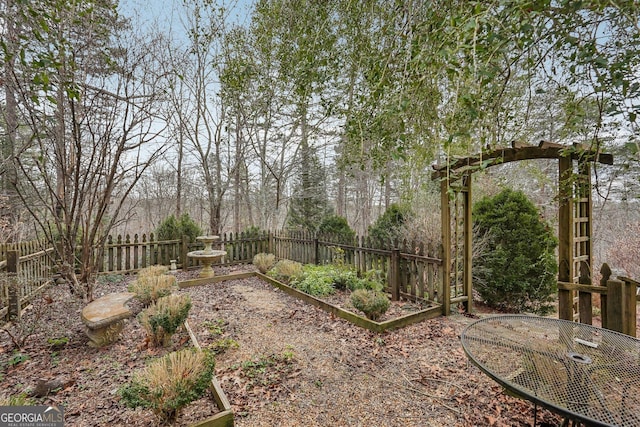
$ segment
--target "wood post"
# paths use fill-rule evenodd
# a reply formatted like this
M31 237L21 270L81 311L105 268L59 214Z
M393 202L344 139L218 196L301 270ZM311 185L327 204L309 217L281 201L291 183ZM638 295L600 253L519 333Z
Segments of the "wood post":
M601 320L603 327L607 328L608 320L608 315L607 302L608 298L606 294L601 293L600 296ZM607 287L607 283L610 278L612 274L612 270L610 268L607 263L604 263L600 270L601 275L600 286Z
M449 180L448 177L441 179L441 221L442 251L441 255L442 263L442 308L444 316L449 316L451 312L451 224L449 190Z
M558 279L559 282L573 282L572 266L573 262L573 229L572 198L571 183L570 178L572 174L572 161L570 156L559 158L559 196L558 229L559 234L558 261L559 268ZM573 321L573 291L561 289L558 290L558 314L560 319Z
M183 271L187 271L188 267L188 259L187 255L188 251L188 246L187 237L186 235L182 235L181 239L180 258L181 267Z
M592 325L592 293L590 292L579 291L579 322L585 324ZM579 284L591 285L591 277L589 269L589 265L585 261L581 261L580 266Z
M391 253L389 277L389 284L391 291L392 301L398 301L400 298L400 249L394 248Z
M17 277L19 258L19 252L15 250L7 250L7 263L6 270L7 274L8 296L8 316L9 320L21 318L21 299Z
M606 328L636 337L636 285L633 283L616 279L610 279L607 283L607 300L608 320Z
M473 234L472 219L472 177L471 173L467 173L462 179L464 189L463 193L464 225L464 254L463 252L464 272L463 280L464 288L464 293L467 297L464 306L467 313L472 313L473 307L473 294L472 271L472 238Z

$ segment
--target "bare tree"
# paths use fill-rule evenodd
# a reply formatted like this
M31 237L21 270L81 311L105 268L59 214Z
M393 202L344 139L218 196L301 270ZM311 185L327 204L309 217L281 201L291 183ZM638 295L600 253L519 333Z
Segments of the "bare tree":
M92 300L96 273L102 256L101 251L110 229L118 223L127 197L144 172L164 151L165 141L157 137L165 128L159 109L162 105L159 70L149 53L155 41L136 37L119 21L110 5L53 5L42 3L51 19L47 34L37 33L48 42L35 47L31 54L32 64L40 65L36 88L29 79L18 79L21 119L30 131L24 154L14 157L20 172L17 189L22 201L48 240L56 244L60 272L74 292L86 300ZM110 43L108 33L115 28L120 32L116 44ZM56 60L43 64L41 57L52 57Z

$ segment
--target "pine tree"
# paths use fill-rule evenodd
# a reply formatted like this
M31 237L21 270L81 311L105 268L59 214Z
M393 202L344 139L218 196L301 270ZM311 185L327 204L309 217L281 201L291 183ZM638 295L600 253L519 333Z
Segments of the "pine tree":
M326 173L314 149L304 144L300 150L300 161L298 167L298 172L295 183L294 192L289 205L287 224L289 228L308 231L315 232L324 218L332 213L332 209L329 203L326 187Z

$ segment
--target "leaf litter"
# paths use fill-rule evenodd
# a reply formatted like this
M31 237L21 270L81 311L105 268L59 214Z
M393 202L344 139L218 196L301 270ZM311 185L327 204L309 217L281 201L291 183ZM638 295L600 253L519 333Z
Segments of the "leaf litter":
M534 404L506 395L501 387L468 362L459 342L459 333L473 318L462 314L428 320L398 330L382 333L370 332L285 294L257 278L252 277L179 290L191 296L193 305L188 320L202 347L216 351L216 376L232 406L237 426L370 426L528 426L533 422ZM134 372L154 358L190 345L186 330L178 331L170 348L154 349L145 346L145 334L135 317L128 320L118 342L104 349L89 348L80 317L82 303L70 295L63 285L48 289L24 314L23 324L37 316L38 325L23 347L17 349L7 333L0 334L0 394L16 396L21 393L31 396L31 403L42 405L64 405L67 426L148 426L158 424L150 410L126 408L119 399L117 389L130 380ZM208 395L186 407L176 425L186 426L217 413L212 395ZM125 290L130 277L122 277L100 283L98 296ZM562 419L548 411L537 408L537 422L558 426ZM67 337L67 343L53 351L48 339ZM194 272L179 273L179 280L193 276ZM233 268L218 269L215 274L224 274ZM142 308L133 303L131 309L139 312Z

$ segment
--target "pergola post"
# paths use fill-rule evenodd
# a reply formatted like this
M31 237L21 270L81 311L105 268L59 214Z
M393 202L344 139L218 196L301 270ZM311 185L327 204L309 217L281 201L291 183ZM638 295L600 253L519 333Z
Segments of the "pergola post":
M473 295L472 290L472 228L472 174L469 172L463 176L463 191L464 227L463 235L464 243L463 262L464 266L463 279L464 295L468 296L464 304L466 312L471 314L472 310Z
M571 180L572 172L572 158L568 157L559 157L559 179L558 198L559 202L558 219L558 237L559 241L558 252L558 281L568 283L572 282L573 272L573 235L572 229L573 225L572 204L573 193ZM569 320L573 321L573 291L560 289L558 291L558 314L560 319Z
M442 252L441 256L442 262L442 307L444 316L448 316L451 311L451 223L450 208L449 185L449 176L441 178L441 220Z
M592 150L580 144L570 146L541 141L538 146L515 142L509 147L499 147L479 155L456 159L444 165L434 166L433 179L439 179L441 184L442 260L442 301L444 314L450 314L452 299L452 281L455 287L454 303L463 302L468 313L472 308L472 220L471 179L473 172L490 166L523 160L540 159L559 159L559 185L558 189L559 205L558 221L559 235L558 262L559 266L558 281L567 284L591 284L591 211L591 163L613 164L613 155ZM559 289L559 319L574 320L574 291ZM451 192L455 192L455 222L451 224ZM460 193L462 193L462 226L460 231L458 206ZM578 160L578 174L573 173L573 160ZM582 278L577 274L581 263L583 267ZM455 278L452 274L452 264L455 260ZM588 322L589 314L583 313L583 320ZM586 299L587 295L583 295L583 306L587 308ZM462 269L462 282L458 275ZM452 233L455 241L452 246Z

